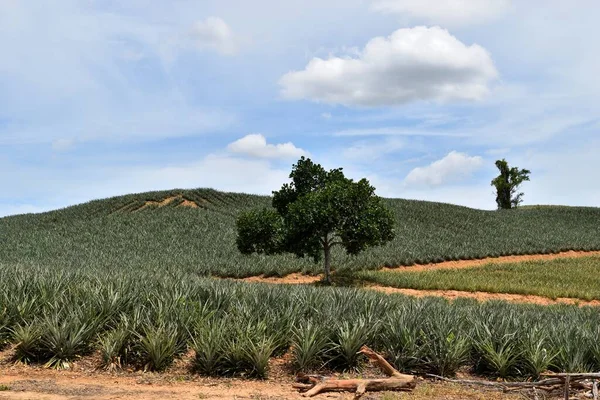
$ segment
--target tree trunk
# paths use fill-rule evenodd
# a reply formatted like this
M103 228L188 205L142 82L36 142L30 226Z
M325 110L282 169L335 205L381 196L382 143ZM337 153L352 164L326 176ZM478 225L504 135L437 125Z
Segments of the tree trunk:
M327 237L326 238L324 242L324 263L325 281L327 284L331 284L330 273L331 248Z

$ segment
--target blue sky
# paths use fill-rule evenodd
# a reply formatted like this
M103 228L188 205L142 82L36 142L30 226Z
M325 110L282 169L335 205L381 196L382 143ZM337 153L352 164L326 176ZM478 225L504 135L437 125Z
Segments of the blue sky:
M202 187L267 194L281 186L298 156L308 155L328 168L343 167L350 176L370 178L380 195L447 202L485 209L496 208L490 181L495 175L494 160L505 157L511 164L532 170L531 182L524 184L525 204L558 204L600 206L600 181L596 166L600 149L600 43L600 3L594 1L526 0L313 0L127 1L72 0L50 1L0 0L0 183L0 215L42 211L109 196L149 190Z

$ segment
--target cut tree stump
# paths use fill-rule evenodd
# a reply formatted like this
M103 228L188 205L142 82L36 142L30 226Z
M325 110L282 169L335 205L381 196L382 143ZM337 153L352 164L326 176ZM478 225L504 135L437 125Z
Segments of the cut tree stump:
M409 391L415 388L416 384L416 376L410 375L402 374L390 365L383 357L372 350L368 346L363 346L359 352L367 357L377 365L388 378L384 379L349 379L345 380L331 379L320 379L314 376L298 375L297 380L305 383L297 383L292 386L304 392L302 396L311 397L323 392L338 391L346 391L355 392L355 399L360 398L365 392L384 391Z

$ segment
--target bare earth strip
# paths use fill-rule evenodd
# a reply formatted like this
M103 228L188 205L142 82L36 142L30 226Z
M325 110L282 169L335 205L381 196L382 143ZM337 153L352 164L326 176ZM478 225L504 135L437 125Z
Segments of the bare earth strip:
M523 303L543 305L567 304L583 306L600 306L600 301L596 300L588 301L572 298L561 298L553 299L541 296L500 293L478 292L459 291L453 290L422 290L387 287L385 286L374 285L367 288L389 294L399 294L416 297L426 297L430 296L439 297L443 297L452 300L459 298L471 298L480 301L484 301L499 300L517 303Z
M429 271L441 269L456 269L477 267L491 264L514 263L533 261L548 261L563 258L573 258L600 255L600 251L569 251L553 254L527 255L508 256L471 260L448 261L440 263L427 264L417 265L409 267L405 267L383 268L384 271L407 272L414 272Z
M600 306L600 301L596 300L588 301L572 298L561 298L553 299L541 296L500 293L476 292L449 290L423 290L396 288L377 285L370 285L365 288L389 294L401 294L416 297L424 297L431 296L442 297L452 300L459 298L471 298L480 301L500 300L509 302L545 305L560 304L570 304L582 306ZM408 272L428 271L442 269L457 269L477 267L492 264L511 263L533 261L548 261L563 258L573 258L600 255L600 251L585 252L579 251L569 251L555 254L511 256L484 259L452 261L435 264L418 265L410 267L384 268L383 270L401 273ZM281 277L268 277L258 276L246 278L243 281L277 284L313 284L321 280L322 276L311 276L296 273Z
M259 381L236 379L212 379L195 377L193 381L181 382L167 382L156 374L146 374L136 373L134 377L97 372L84 374L70 371L32 370L19 374L0 370L0 384L9 389L0 391L0 400L135 400L193 400L202 399L221 400L240 399L267 400L299 399L304 398L291 387L291 379ZM498 391L485 390L479 387L471 388L452 384L421 381L413 393L404 393L372 394L369 399L456 400L506 400L523 398L515 394L505 394ZM316 398L339 399L351 399L355 396L350 393L329 393Z

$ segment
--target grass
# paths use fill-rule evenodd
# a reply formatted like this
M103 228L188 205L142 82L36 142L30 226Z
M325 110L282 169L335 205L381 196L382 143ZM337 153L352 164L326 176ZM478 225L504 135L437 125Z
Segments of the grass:
M600 256L588 256L590 257L557 259L548 261L533 261L514 263L493 263L479 267L456 269L442 269L427 271L412 272L388 271L368 271L359 273L357 278L391 287L432 290L453 290L534 295L552 298L565 297L586 300L600 299Z
M262 274L283 275L294 272L317 273L322 266L291 256L242 256L235 247L235 218L241 210L270 205L270 197L220 192L208 189L140 193L95 201L46 213L15 216L0 219L0 263L40 265L69 270L90 266L104 271L162 269L168 272L181 270L200 275L215 275L229 277L243 277ZM333 267L339 270L376 269L385 265L391 266L516 254L547 253L569 250L600 250L600 208L562 207L543 207L503 211L483 211L445 204L397 199L386 199L386 204L393 210L396 220L396 239L388 245L370 250L356 257L345 255L338 249L333 258ZM199 208L181 207L185 200L194 202ZM170 198L174 200L162 208L156 203ZM155 204L144 207L149 200Z

